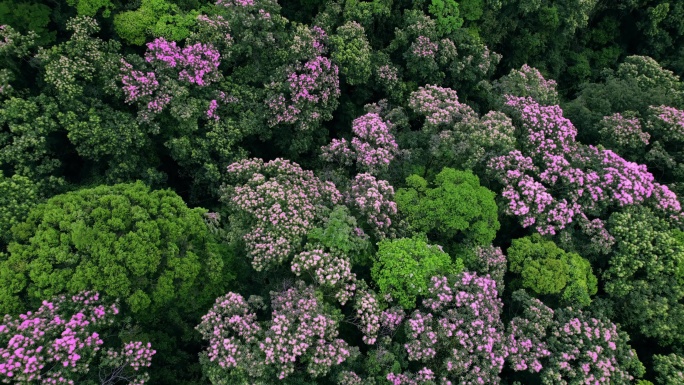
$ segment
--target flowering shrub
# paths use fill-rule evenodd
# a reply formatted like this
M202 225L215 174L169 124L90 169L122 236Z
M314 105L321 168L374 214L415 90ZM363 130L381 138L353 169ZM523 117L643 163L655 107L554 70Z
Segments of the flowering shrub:
M239 378L245 375L252 381L281 380L293 374L300 366L313 378L325 376L333 365L339 365L356 352L342 340L336 338L338 334L338 319L326 313L323 304L318 300L313 288L298 281L296 286L280 292L271 292L272 317L270 323L260 324L244 298L238 294L230 293L218 298L214 306L203 318L197 329L208 342L209 346L203 354L210 379L215 384L223 384L226 378Z
M310 171L303 170L298 164L282 159L278 159L265 163L260 159L248 159L229 165L228 170L232 179L245 184L225 187L222 199L235 205L233 211L247 213L250 219L243 224L249 228L244 236L248 252L252 258L252 265L258 272L277 264L281 264L294 253L303 236L314 227L331 206L341 201L341 196L332 182L322 182Z
M104 342L98 331L112 324L119 311L117 304L106 306L97 293L85 292L70 297L60 296L48 301L44 301L36 312L28 312L15 317L6 314L0 328L0 382L10 384L78 384L87 379L89 374L96 371L91 369L94 363L100 363L100 380L104 383L116 382L122 380L141 385L147 381L149 376L143 369L150 366L152 357L155 353L150 344L135 341L124 344L120 351L110 348L103 352L101 348Z
M327 161L332 161L336 160L344 164L350 164L354 157L358 168L369 173L374 174L386 170L398 151L398 146L394 137L390 132L390 126L376 113L367 113L353 121L352 131L355 136L351 142L351 147L345 139L334 139L329 145L322 148L322 158Z

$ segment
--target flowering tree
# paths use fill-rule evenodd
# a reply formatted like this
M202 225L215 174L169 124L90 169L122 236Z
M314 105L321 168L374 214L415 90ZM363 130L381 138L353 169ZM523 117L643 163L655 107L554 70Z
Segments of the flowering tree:
M348 204L357 210L362 218L364 218L378 238L382 238L391 233L392 218L396 216L397 212L397 206L394 200L394 190L388 181L377 179L369 173L357 174L352 183L351 190L347 198Z
M312 378L324 377L334 365L339 365L357 352L338 337L338 317L327 312L323 304L317 297L313 288L300 282L294 286L281 292L271 292L271 321L266 323L258 322L257 317L246 300L238 294L230 293L217 299L215 305L203 318L197 329L209 343L209 347L202 355L202 360L205 370L213 384L225 384L227 380L249 381L251 383L265 383L282 380L296 372L304 371Z
M459 168L474 168L481 165L492 156L504 154L513 149L516 141L514 135L515 128L511 119L501 112L491 111L479 118L473 109L467 105L459 101L455 90L432 85L427 85L412 93L409 100L409 107L426 118L422 127L423 132L430 136L430 145L429 152L437 162Z
M509 361L515 371L527 371L540 374L541 380L545 383L569 384L578 383L615 384L631 384L635 376L640 377L644 372L644 368L627 342L630 338L614 324L607 320L593 318L589 314L570 308L553 311L538 300L530 298L522 291L514 293L514 298L525 306L524 314L513 319L509 325L508 336Z
M382 171L386 171L398 151L398 146L393 135L390 131L390 124L386 123L377 113L370 112L354 120L352 124L352 131L354 135L351 144L344 139L333 139L329 145L322 147L322 158L329 162L336 161L349 166L354 159L359 169L375 175Z
M511 95L521 97L530 97L540 104L545 106L556 105L560 102L558 92L556 88L557 84L554 80L546 80L541 73L536 69L525 64L518 70L512 69L509 74L502 77L493 83L494 89L501 95ZM506 100L501 100L502 104Z
M468 384L496 384L500 382L499 374L502 370L507 353L502 323L500 317L503 305L499 298L495 282L487 276L482 277L469 272L463 272L455 277L452 283L445 277L433 277L427 297L423 302L424 310L415 310L405 324L407 339L405 346L409 360L419 362L429 370L416 373L417 376L434 376L444 383L448 382ZM388 374L387 379L391 381L397 378L397 374ZM400 376L412 376L406 373ZM394 382L401 384L405 382Z
M323 218L331 206L341 201L342 197L332 182L322 182L310 171L303 170L298 164L282 159L278 159L265 163L260 159L247 159L230 165L227 170L236 184L224 187L222 200L233 203L234 219L241 220L245 231L243 238L246 243L248 253L252 258L252 265L258 272L284 262L296 252L303 237Z
M0 382L8 384L78 384L84 381L98 381L103 384L123 382L140 385L144 384L150 377L143 369L150 366L152 357L155 353L150 344L137 341L131 341L123 344L122 348L103 348L103 330L114 322L114 317L120 312L117 304L106 305L97 293L84 292L70 297L60 296L48 301L43 301L38 310L14 317L6 314L0 328ZM93 366L100 366L100 377L96 378L96 371Z
M542 106L532 99L510 96L507 103L521 119L525 134L522 151L515 150L506 155L494 158L488 163L494 175L504 184L503 195L508 204L505 212L518 216L525 228L534 225L541 234L555 234L576 219L585 232L594 234L595 242L610 245L612 241L607 233L601 230L602 224L589 220L589 216L599 216L610 207L619 207L637 204L650 203L666 214L676 215L682 210L676 196L668 187L655 182L653 175L644 166L627 161L610 150L601 150L593 146L585 146L575 141L577 131L570 121L562 116L562 112L558 106Z

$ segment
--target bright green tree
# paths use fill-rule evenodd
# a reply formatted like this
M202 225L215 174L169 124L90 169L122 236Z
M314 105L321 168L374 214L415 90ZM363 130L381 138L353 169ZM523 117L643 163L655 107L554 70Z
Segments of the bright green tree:
M134 184L123 184L84 189L56 196L32 209L26 221L13 227L14 240L8 247L9 255L0 261L0 312L9 313L21 310L26 304L61 294L72 294L87 290L95 290L112 297L122 299L130 314L152 313L170 305L187 306L191 309L211 302L232 278L228 270L229 258L206 226L201 208L190 209L177 194L169 190L151 190L139 182Z
M411 309L415 307L416 297L426 293L432 276L461 272L463 268L463 262L459 259L452 263L451 257L443 251L440 246L428 244L425 237L417 236L413 238L403 238L391 240L385 239L378 244L378 251L371 272L372 277L379 287L381 295L390 294L404 309Z
M469 243L480 245L489 245L494 238L500 226L497 217L497 207L494 199L495 193L480 185L479 178L470 171L460 171L450 168L444 168L431 183L418 175L411 175L406 180L408 187L399 189L396 194L396 200L399 211L406 216L410 225L417 231L436 235L438 239L447 239L452 241L457 237Z
M597 279L594 275L589 261L574 253L569 253L558 247L553 241L544 240L538 233L531 236L513 240L511 246L507 251L510 271L521 275L521 285L538 295L557 295L563 304L574 306L585 306L590 304L592 295L597 294Z

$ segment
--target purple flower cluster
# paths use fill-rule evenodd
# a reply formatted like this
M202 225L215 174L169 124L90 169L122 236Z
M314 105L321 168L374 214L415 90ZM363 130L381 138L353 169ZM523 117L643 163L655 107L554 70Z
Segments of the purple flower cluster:
M35 312L28 312L15 318L6 314L0 329L0 382L14 384L21 383L66 384L72 385L90 371L89 365L100 352L103 341L96 330L111 325L114 317L119 311L116 305L105 306L97 293L85 292L71 297L61 296L49 301L43 301L41 307ZM143 342L131 342L119 352L109 349L102 361L105 366L130 367L137 372L140 368L150 366L151 356L156 352L148 346L142 351L130 347ZM142 385L149 376L145 373L137 373L129 378ZM121 363L107 359L115 355L119 356Z
M315 226L327 206L339 203L343 199L333 183L320 181L311 171L305 171L298 164L280 158L266 163L259 159L249 159L234 163L227 167L232 177L241 180L246 180L245 184L227 188L225 199L233 203L236 209L249 214L254 220L249 231L244 237L254 268L259 271L283 262L293 253L304 235Z
M278 380L282 380L292 374L297 367L304 365L308 374L315 378L326 375L333 365L339 365L354 353L347 343L338 338L338 322L325 312L323 305L317 299L314 289L298 282L296 286L277 293L272 291L271 298L272 317L267 327L260 326L255 315L250 309L244 298L237 294L231 293L217 299L215 305L203 318L197 329L209 343L206 354L210 362L216 363L219 369L227 373L236 370L246 374L254 380L265 380L267 368L276 373Z
M278 124L297 124L298 129L303 130L313 129L321 121L332 117L332 112L337 106L340 93L339 85L338 68L327 57L318 56L302 65L298 63L290 73L283 84L285 92L272 94L266 99L266 103L271 111L270 125L274 126ZM278 88L278 83L271 83L270 88Z
M409 101L410 108L426 117L424 128L429 131L433 131L442 125L449 125L459 122L466 124L479 120L474 110L465 104L459 102L456 91L449 88L445 88L434 85L428 85L421 87L411 94Z
M656 123L651 125L651 129L655 131L658 135L665 137L669 141L684 142L684 110L679 110L675 108L666 106L652 106L650 109L651 114L655 117Z
M520 371L528 370L536 373L540 372L543 367L541 360L551 355L545 340L547 328L553 323L554 311L535 298L527 298L523 317L517 317L513 318L508 326L507 339L508 354L507 361L513 365L513 370Z
M415 56L420 57L434 57L438 49L438 44L430 40L430 38L423 36L418 36L414 43L411 45L410 50Z
M577 217L582 217L584 224L592 223L592 228L600 232L601 225L588 219L588 215L598 215L609 205L621 206L639 204L651 200L659 208L668 213L675 214L682 211L674 193L666 186L655 183L653 175L643 166L626 160L610 150L600 150L592 146L585 146L575 141L577 131L570 121L562 116L562 112L558 106L542 106L532 99L508 96L507 104L520 114L527 135L523 148L526 153L516 150L506 155L494 158L489 163L489 168L504 185L503 197L508 201L507 213L520 217L524 227L535 225L540 234L554 234L565 227Z
M357 208L370 226L375 230L379 237L383 237L385 233L390 227L392 223L391 218L397 215L397 204L393 201L394 195L394 189L386 180L377 180L373 175L366 173L356 175L352 183L351 193L348 199L349 204Z
M316 284L332 290L336 299L343 305L353 296L356 289L356 277L351 271L351 263L347 258L334 255L325 252L319 249L301 252L294 257L292 261L291 268L292 272L299 276L306 272L312 277Z
M352 130L355 136L351 142L351 148L345 139L335 139L327 146L322 147L322 158L328 161L337 160L344 164L351 164L351 158L355 157L359 168L370 173L374 174L387 169L390 163L398 152L398 146L393 135L390 132L390 127L377 113L367 113L353 121Z
M450 285L446 277L433 277L427 298L423 302L426 312L416 310L406 322L406 333L408 341L405 345L409 360L423 362L440 375L442 383L478 384L497 384L507 353L503 331L503 326L500 317L503 305L498 296L496 282L487 276L482 277L469 272L458 274L454 283Z
M603 140L604 145L608 146L617 150L626 150L642 148L649 144L650 134L643 131L639 121L635 116L627 117L619 113L604 117L601 122L599 133Z
M153 64L158 62L163 63L167 66L173 68L177 68L180 70L178 74L179 79L200 86L205 86L219 79L219 74L218 69L220 62L220 53L209 44L198 43L186 47L181 50L175 42L169 42L162 38L158 38L147 44L148 50L145 55L146 61Z

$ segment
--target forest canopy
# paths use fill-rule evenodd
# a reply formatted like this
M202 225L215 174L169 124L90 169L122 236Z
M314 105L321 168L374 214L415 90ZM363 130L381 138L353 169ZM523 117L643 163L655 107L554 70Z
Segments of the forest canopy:
M0 314L0 384L166 385L301 384L373 385L500 384L684 385L684 48L684 2L663 0L201 0L0 0Z

